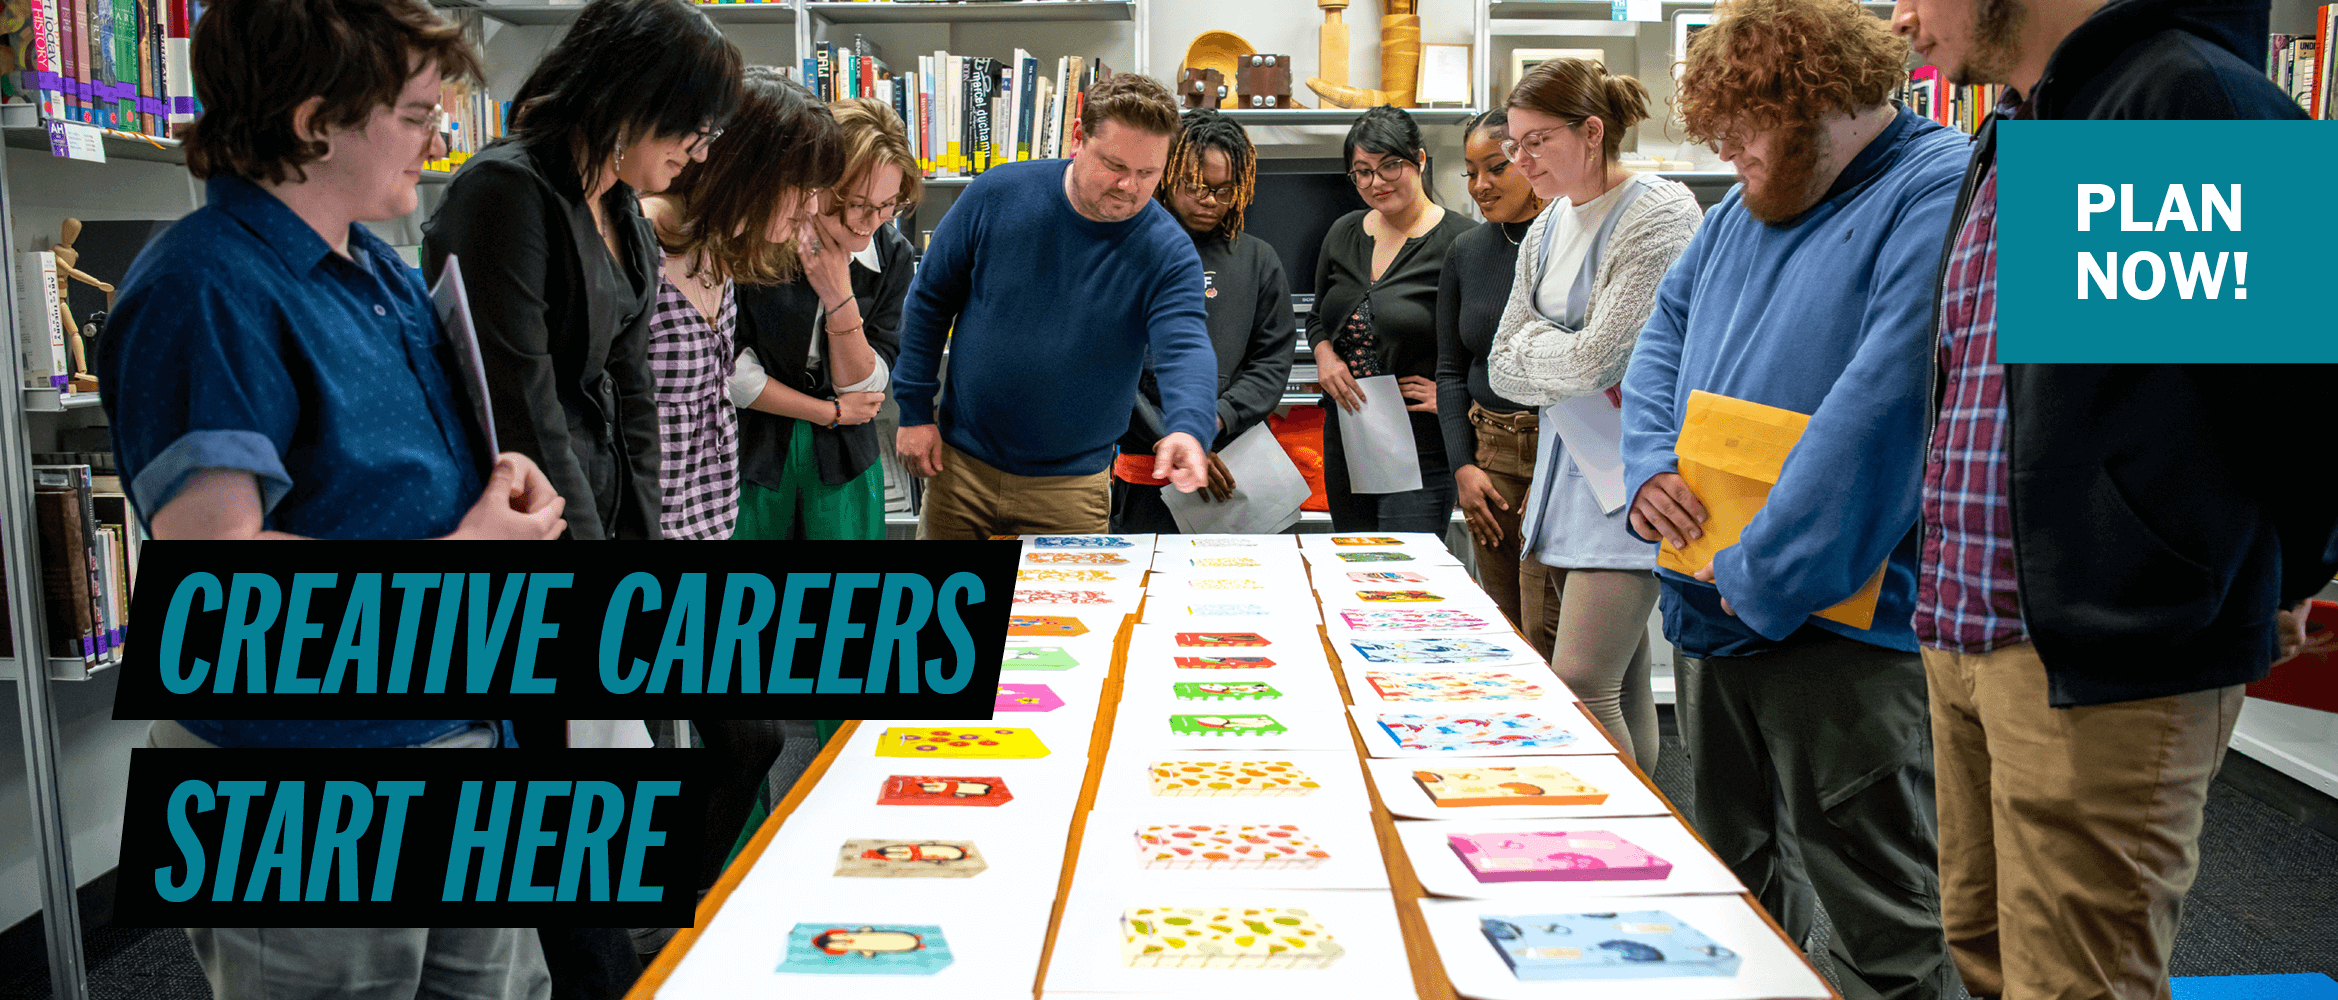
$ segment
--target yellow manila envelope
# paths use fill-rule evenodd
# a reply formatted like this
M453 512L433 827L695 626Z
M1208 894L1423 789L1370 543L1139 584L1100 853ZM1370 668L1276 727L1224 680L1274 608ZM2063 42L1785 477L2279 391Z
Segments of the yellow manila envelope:
M1662 542L1657 565L1691 576L1708 565L1719 551L1737 543L1743 530L1764 505L1786 459L1808 424L1809 415L1699 390L1692 390L1675 448L1680 475L1709 513L1701 537L1681 548ZM1880 565L1864 586L1844 601L1815 613L1819 617L1865 630L1872 627L1885 567Z

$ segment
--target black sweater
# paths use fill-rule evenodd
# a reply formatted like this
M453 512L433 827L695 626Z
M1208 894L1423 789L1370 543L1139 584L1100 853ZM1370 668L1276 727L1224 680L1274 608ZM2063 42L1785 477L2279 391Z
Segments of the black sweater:
M1447 211L1441 221L1425 235L1407 240L1377 283L1370 278L1374 241L1362 225L1368 212L1360 210L1342 217L1331 226L1322 244L1315 284L1316 297L1307 332L1309 343L1317 348L1334 338L1365 297L1371 297L1383 372L1397 376L1435 377L1438 357L1435 317L1440 275L1453 242L1476 224L1457 212Z
M2005 366L2006 446L2017 584L2023 621L2048 674L2050 703L2062 708L2167 696L2251 682L2266 676L2275 647L2275 609L2312 595L2338 571L2338 485L2326 464L2301 457L2293 430L2319 424L2338 365L2013 364ZM2268 20L2265 0L2114 0L2089 17L2059 45L2020 114L2037 119L2160 119L2180 134L2183 120L2301 118L2301 109L2262 75ZM1994 124L1984 128L1950 234L1952 247L1982 173L1994 163Z
M807 368L811 339L816 333L821 300L807 279L799 275L793 282L772 286L737 287L737 342L740 348L753 348L768 377L816 399L836 398L831 362L815 370ZM898 357L902 308L916 268L910 242L889 225L879 227L873 238L881 269L873 273L856 262L848 266L852 290L863 320L864 334L875 354L890 367ZM742 479L768 489L780 489L795 419L750 409L739 412L739 468ZM826 486L841 486L859 476L877 461L881 446L875 421L832 429L816 422L810 431L816 465ZM833 355L823 348L824 360Z
M604 213L620 236L623 262L612 258L595 225L573 160L557 140L530 144L506 138L470 159L449 185L443 201L424 227L423 260L426 280L436 282L448 254L458 258L482 355L499 446L536 461L565 502L571 539L655 539L660 537L662 446L647 351L650 319L660 268L659 248L631 188L618 182L601 198Z
M1217 417L1224 424L1215 441L1205 444L1216 451L1274 411L1279 404L1293 361L1296 325L1287 279L1276 250L1259 238L1245 234L1233 240L1199 234L1194 242L1203 268L1207 325L1217 361L1218 377ZM1160 395L1149 360L1140 378L1141 401L1119 446L1125 454L1150 454L1165 431L1159 423Z
M1529 408L1496 394L1490 386L1486 362L1513 284L1521 241L1532 221L1505 224L1485 222L1456 238L1448 252L1440 283L1436 308L1438 351L1438 418L1449 460L1454 467L1475 463L1477 436L1467 414L1472 401L1494 412L1511 413Z

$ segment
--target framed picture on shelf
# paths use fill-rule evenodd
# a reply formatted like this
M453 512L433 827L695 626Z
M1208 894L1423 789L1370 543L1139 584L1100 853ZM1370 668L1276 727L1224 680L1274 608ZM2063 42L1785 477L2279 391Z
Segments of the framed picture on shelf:
M1442 104L1468 104L1472 98L1472 44L1423 43L1416 89L1416 104L1423 106Z
M1605 65L1605 50L1597 48L1518 48L1512 50L1509 76L1503 90L1503 96L1515 88L1526 73L1543 62L1555 59L1581 59Z
M1687 55L1689 43L1698 31L1714 22L1716 18L1714 11L1708 10L1684 10L1676 12L1672 19L1673 36L1671 70L1674 80L1678 79Z

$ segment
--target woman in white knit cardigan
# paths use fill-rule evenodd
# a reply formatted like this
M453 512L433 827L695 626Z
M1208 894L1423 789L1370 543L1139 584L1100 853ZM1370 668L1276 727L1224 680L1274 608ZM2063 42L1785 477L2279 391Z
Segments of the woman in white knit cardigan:
M1548 205L1522 240L1515 280L1489 355L1489 381L1497 394L1541 409L1539 455L1521 524L1524 558L1537 559L1562 581L1552 667L1643 768L1653 769L1658 746L1657 718L1650 687L1647 621L1660 593L1653 571L1657 547L1630 534L1621 482L1619 401L1616 392L1667 268L1688 244L1702 216L1686 186L1622 169L1619 149L1626 130L1648 117L1646 90L1636 79L1610 75L1597 62L1552 59L1525 75L1509 97L1509 154Z

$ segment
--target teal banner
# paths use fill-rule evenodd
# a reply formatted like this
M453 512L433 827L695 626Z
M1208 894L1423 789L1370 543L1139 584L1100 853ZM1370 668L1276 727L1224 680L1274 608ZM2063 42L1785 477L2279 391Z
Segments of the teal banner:
M2338 200L2329 188L2338 166L2338 124L2309 121L2010 121L1999 124L1997 356L2003 363L2338 363L2338 321L2330 309L2338 284Z

